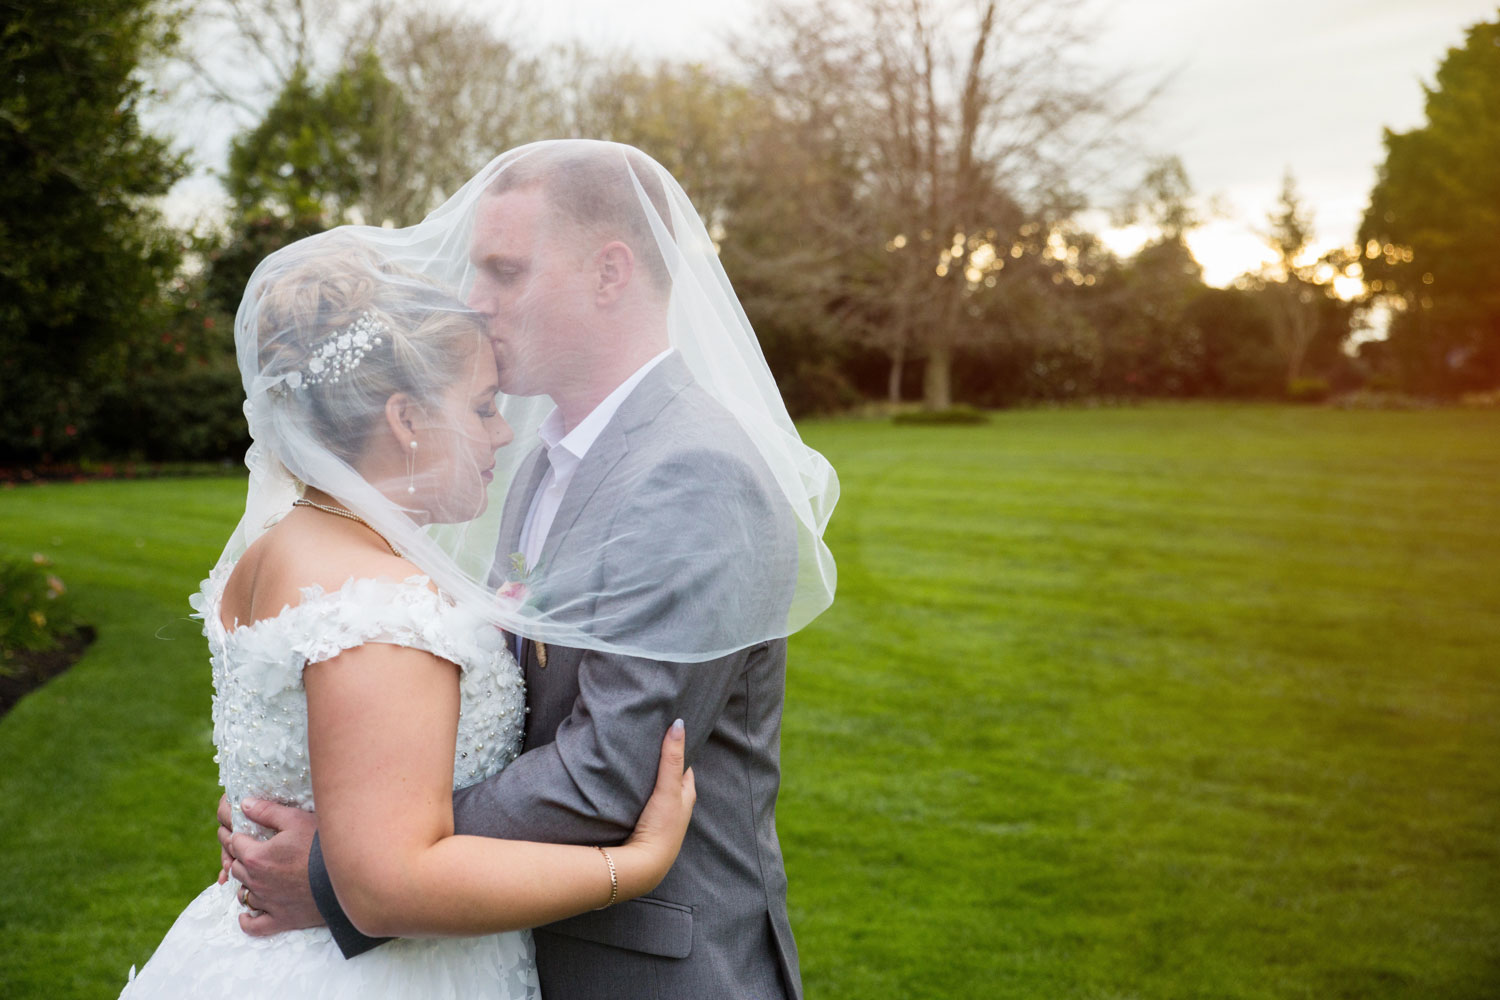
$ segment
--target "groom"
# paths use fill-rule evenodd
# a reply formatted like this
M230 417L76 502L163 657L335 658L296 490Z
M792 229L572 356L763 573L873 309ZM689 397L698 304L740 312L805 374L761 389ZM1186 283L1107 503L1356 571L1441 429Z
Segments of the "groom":
M611 638L645 649L720 648L737 621L785 617L796 575L796 534L776 483L734 418L694 382L685 363L667 342L666 313L672 278L641 204L649 199L669 229L665 195L645 158L630 172L620 147L567 143L530 153L501 172L479 202L469 253L478 276L469 304L487 317L505 393L549 396L557 407L540 428L541 446L524 460L503 505L498 564L514 551L545 571L545 584L565 620L620 623ZM677 716L685 720L699 803L675 868L652 895L536 929L534 938L543 995L556 1000L637 997L802 997L797 954L786 911L786 880L774 821L787 642L777 638L706 662L682 663L518 641L530 711L522 755L491 780L454 793L457 833L578 844L616 844L627 837L653 786L661 735ZM314 922L308 891L347 957L381 944L355 930L340 910L315 840L303 875L315 821L295 810L264 804L245 808L253 820L283 831L266 843L220 831L240 877L266 915L242 922L251 933L269 934Z

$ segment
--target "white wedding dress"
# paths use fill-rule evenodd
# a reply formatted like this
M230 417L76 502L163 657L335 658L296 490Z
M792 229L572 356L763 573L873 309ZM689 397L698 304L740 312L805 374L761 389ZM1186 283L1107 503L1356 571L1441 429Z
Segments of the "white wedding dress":
M232 566L225 565L207 580L192 601L208 637L215 692L212 711L221 784L234 808L235 830L263 837L266 833L244 817L238 803L246 797L269 799L311 810L314 805L307 756L307 710L301 672L305 664L329 659L344 650L373 642L421 648L461 667L461 703L453 782L458 788L495 774L519 753L525 712L522 676L499 631L468 616L429 588L426 576L399 581L352 580L333 593L316 586L303 590L301 603L275 616L226 632L219 614L220 597ZM250 937L239 928L238 882L210 886L188 905L139 974L133 972L122 999L227 997L235 1000L329 998L536 1000L540 996L529 931L479 937L393 941L346 961L326 928L305 929L265 938Z

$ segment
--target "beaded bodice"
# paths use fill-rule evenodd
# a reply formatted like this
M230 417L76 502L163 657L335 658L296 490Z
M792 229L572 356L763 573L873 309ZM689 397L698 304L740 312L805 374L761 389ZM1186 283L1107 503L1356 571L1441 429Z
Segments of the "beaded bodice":
M265 833L242 815L238 804L246 797L264 798L311 810L314 806L307 752L307 706L302 680L302 668L366 643L386 643L425 650L459 665L461 694L453 787L464 787L499 772L520 750L525 711L523 678L499 631L455 606L429 587L427 577L415 576L402 581L352 580L330 593L317 586L303 589L301 601L272 617L226 631L218 611L224 586L233 567L231 563L216 570L191 600L209 643L214 689L212 714L221 784L234 808L235 830L261 836Z

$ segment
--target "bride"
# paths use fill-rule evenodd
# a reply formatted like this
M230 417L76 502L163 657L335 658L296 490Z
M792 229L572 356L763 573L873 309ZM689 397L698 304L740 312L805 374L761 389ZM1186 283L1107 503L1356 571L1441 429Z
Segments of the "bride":
M355 235L337 231L298 242L267 259L253 275L237 320L236 338L254 444L246 517L194 602L209 641L214 682L213 721L220 775L239 832L264 835L238 808L245 797L274 800L317 811L323 854L341 905L360 931L402 939L347 962L325 927L248 937L238 921L257 901L236 879L210 886L189 905L122 997L474 997L519 1000L539 995L528 928L642 895L660 883L678 854L695 799L692 771L683 772L684 736L680 720L664 738L656 787L629 841L615 848L571 846L454 835L452 791L498 773L519 751L526 711L521 675L492 607L453 597L443 584L457 557L494 528L485 518L498 452L513 436L494 404L501 378L481 319L435 283L393 263ZM513 587L487 601L525 603L524 587Z

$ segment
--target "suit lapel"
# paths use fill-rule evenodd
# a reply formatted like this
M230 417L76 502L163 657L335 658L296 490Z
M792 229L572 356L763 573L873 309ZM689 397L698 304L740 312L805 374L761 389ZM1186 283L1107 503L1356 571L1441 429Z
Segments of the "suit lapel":
M535 493L547 469L543 446L537 446L522 462L505 499L497 545L496 559L492 574L492 584L497 587L506 580L510 566L510 554L519 551L521 533Z
M573 476L549 531L539 561L544 566L552 565L558 547L567 536L602 482L628 452L630 432L651 421L692 379L680 355L674 352L650 371L626 398L584 456Z
M543 460L544 450L540 444L523 460L506 495L502 515L495 559L491 572L491 588L497 588L507 580L511 567L511 554L518 551L521 533L535 493L548 467ZM513 649L524 671L527 659L526 641L523 637ZM531 683L530 671L526 671L527 684Z
M552 566L556 551L603 480L628 451L626 437L617 421L612 420L593 443L575 471L552 523L539 558L539 566Z

